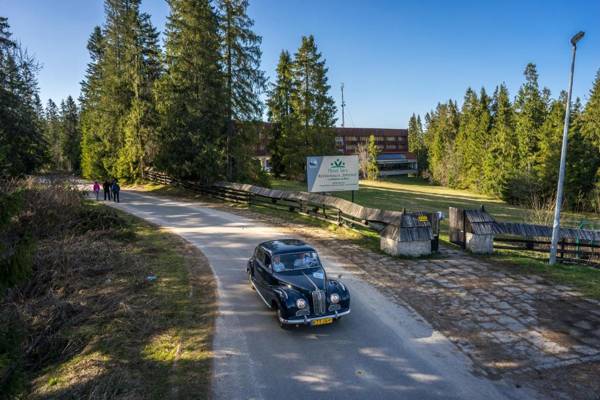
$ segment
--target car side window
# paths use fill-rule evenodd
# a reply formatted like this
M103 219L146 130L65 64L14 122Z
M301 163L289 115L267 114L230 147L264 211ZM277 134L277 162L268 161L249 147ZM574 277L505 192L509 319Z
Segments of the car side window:
M268 269L270 270L272 268L271 263L271 258L269 254L267 253L265 253L265 258L264 266Z

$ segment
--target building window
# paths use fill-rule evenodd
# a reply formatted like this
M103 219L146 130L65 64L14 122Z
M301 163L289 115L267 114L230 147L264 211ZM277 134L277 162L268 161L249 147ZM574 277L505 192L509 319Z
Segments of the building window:
M346 151L354 151L356 147L355 145L348 145L347 143L346 147Z
M389 142L395 141L396 139L396 137L394 136L389 136L385 137L385 140Z
M357 139L357 137L355 136L347 136L346 139L348 141L356 141Z
M397 146L393 144L388 144L384 147L387 149L393 150L397 149Z
M336 136L335 138L335 142L337 146L343 146L344 142L344 138L342 137Z

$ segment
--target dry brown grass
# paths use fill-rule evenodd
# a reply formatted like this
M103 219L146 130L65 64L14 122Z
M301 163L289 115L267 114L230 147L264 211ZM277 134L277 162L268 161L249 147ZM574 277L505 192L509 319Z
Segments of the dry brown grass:
M211 376L211 347L214 324L215 286L207 261L201 253L179 238L133 217L103 206L82 203L80 194L59 188L59 193L30 193L26 199L26 218L21 221L39 228L31 278L5 292L0 301L0 321L20 335L20 358L5 369L0 368L0 379L8 372L21 375L19 392L28 398L145 399L149 398L204 397L208 395ZM145 278L152 272L159 278L151 283ZM69 208L58 212L57 204Z

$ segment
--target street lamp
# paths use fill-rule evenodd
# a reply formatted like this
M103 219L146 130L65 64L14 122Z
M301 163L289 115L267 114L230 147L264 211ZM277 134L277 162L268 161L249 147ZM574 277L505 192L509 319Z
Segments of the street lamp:
M550 265L554 265L556 262L557 247L560 234L560 219L561 207L563 199L563 191L565 171L566 157L568 141L568 136L571 100L575 61L577 42L583 38L585 32L581 31L574 35L570 41L573 47L567 102L564 124L559 174L557 188L556 201L553 226L549 263Z

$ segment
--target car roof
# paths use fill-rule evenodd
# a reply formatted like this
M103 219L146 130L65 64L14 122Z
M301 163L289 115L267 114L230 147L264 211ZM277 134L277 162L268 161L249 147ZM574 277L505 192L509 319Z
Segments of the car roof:
M296 239L282 239L278 240L273 240L264 242L259 245L272 254L279 254L294 253L306 251L315 251L314 248L308 245L304 242L300 240Z

